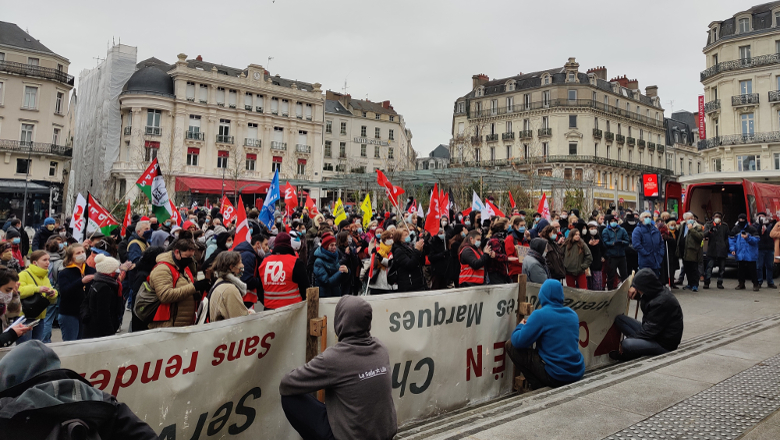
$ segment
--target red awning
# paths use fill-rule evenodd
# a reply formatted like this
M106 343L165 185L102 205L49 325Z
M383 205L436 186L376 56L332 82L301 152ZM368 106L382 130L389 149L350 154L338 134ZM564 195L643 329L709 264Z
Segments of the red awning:
M160 142L156 141L145 141L145 148L152 148L159 149L160 147Z
M303 159L299 158L298 160L298 164L302 164L305 165L306 163L306 159Z
M246 153L246 159L249 160L256 160L257 158L257 154L248 153L247 155Z
M223 150L219 150L218 153L218 157L229 157L229 151Z
M176 192L190 192L194 194L222 194L222 188L223 180L219 178L189 177L176 177ZM240 180L237 182L231 179L224 179L224 190L225 194L234 194L237 187L242 194L253 194L266 193L271 182L267 182L244 180Z
M199 154L199 148L193 147L188 147L187 152L189 154Z
M282 162L283 160L283 158L278 156L273 156L272 161L273 162Z

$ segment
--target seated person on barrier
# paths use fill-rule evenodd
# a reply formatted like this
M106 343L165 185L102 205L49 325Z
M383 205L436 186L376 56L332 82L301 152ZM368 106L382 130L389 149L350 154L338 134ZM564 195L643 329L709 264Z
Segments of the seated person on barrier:
M289 422L304 439L349 439L388 440L393 438L397 431L396 413L392 397L391 370L388 351L380 341L370 336L372 309L368 302L357 296L343 296L337 304L334 319L334 330L340 341L314 358L305 365L294 370L283 377L279 388L283 409ZM310 394L321 389L325 389L325 404L321 403Z
M579 318L572 309L563 305L564 300L563 287L558 280L547 280L542 285L539 292L539 308L535 310L517 326L504 349L517 368L522 372L532 389L538 389L546 386L557 387L572 383L581 379L585 370L584 358L579 350ZM531 348L535 342L537 348Z
M683 313L678 301L668 288L664 286L652 270L647 268L641 270L634 276L633 281L628 293L629 299L638 299L643 316L641 322L624 315L620 315L615 318L615 324L625 337L619 351L610 351L610 357L615 360L624 361L635 359L644 356L649 356L663 354L677 349L683 335Z

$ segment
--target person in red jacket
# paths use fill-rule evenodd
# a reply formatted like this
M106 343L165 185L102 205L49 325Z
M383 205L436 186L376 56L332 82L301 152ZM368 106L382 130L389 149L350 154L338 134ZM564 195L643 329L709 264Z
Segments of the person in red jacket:
M292 248L290 234L281 231L276 237L272 254L264 259L259 269L261 284L258 288L258 293L266 310L273 310L300 302L306 298L306 290L309 286L308 276L306 270L306 263L300 259Z
M513 216L510 222L510 228L504 241L505 249L508 260L508 264L509 276L514 282L518 282L518 277L522 272L522 262L519 260L516 246L529 247L530 243L525 237L526 227L526 223L523 217L517 216Z

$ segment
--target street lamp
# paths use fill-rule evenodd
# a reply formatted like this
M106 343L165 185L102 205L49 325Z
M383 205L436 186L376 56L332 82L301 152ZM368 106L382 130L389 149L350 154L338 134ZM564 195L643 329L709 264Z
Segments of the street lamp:
M23 214L22 219L23 223L23 227L27 227L26 218L26 212L28 192L28 186L31 164L32 143L28 141L24 142L28 144L28 156L26 166L25 185L25 189L23 203Z

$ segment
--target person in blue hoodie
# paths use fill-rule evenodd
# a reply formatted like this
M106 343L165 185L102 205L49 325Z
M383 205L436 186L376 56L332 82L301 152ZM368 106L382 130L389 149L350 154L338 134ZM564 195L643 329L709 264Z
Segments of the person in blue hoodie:
M756 265L758 259L760 238L758 232L755 228L748 223L746 214L743 213L739 215L737 223L732 230L730 235L729 242L730 253L735 257L738 263L738 286L734 289L743 290L746 288L745 283L748 277L753 281L753 291L759 291L759 286Z
M654 223L650 212L644 211L640 216L640 223L634 230L632 234L632 246L638 255L638 269L649 268L660 278L660 270L665 253L664 247L664 243L659 230Z
M536 389L547 386L558 387L578 381L582 378L585 370L584 358L579 350L579 318L573 310L563 305L564 300L563 287L558 280L547 280L542 285L539 292L539 307L518 325L506 345L505 350L517 368L522 372L532 389ZM536 342L536 349L532 348Z

